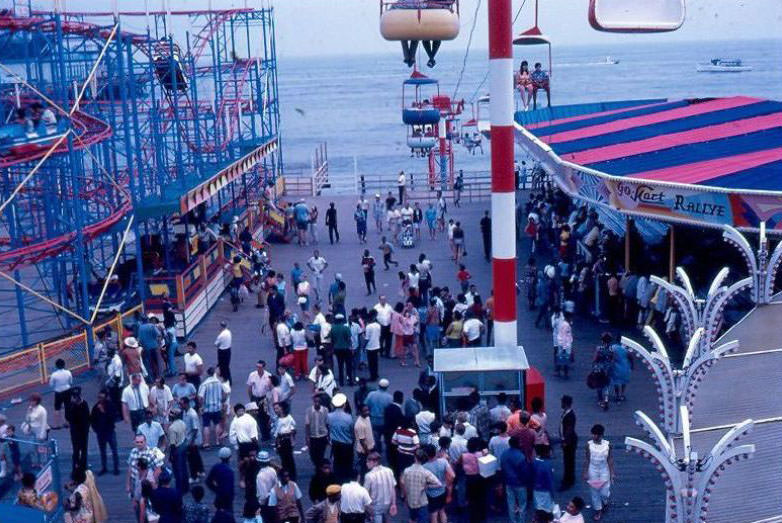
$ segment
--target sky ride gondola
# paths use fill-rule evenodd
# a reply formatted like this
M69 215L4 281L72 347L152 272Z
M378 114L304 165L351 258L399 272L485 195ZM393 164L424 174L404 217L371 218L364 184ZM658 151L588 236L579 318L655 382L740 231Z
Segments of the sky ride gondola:
M631 33L646 33L667 32L677 30L684 23L686 11L685 0L647 0L639 1L617 0L590 0L588 19L591 26L596 30L606 32Z
M402 103L402 119L404 124L409 125L436 125L440 119L440 110L432 104L433 99L439 95L439 83L436 79L430 78L415 70L414 70L410 77L403 82ZM412 97L408 94L412 89Z
M536 107L537 90L542 89L546 91L548 99L548 104L550 107L550 79L553 73L552 46L551 40L543 34L538 25L538 1L536 0L535 5L535 12L534 25L521 33L513 39L513 44L521 46L532 46L543 45L547 46L548 54L548 67L545 71L546 73L544 81L536 80L531 74L525 85L519 83L516 87L521 91L523 101L524 101L525 89L532 94L533 103L533 107ZM528 103L525 102L525 108Z
M432 68L435 64L435 56L443 40L453 40L458 36L460 24L459 19L459 5L458 0L380 0L380 32L384 39L391 41L400 41L402 46L404 61L409 67L413 67L419 42L421 43L428 57L427 65Z
M410 77L403 82L402 103L402 121L407 126L406 141L412 152L420 156L429 152L435 145L436 129L441 116L439 108L433 104L433 100L439 96L439 84L437 80L426 76L414 69Z

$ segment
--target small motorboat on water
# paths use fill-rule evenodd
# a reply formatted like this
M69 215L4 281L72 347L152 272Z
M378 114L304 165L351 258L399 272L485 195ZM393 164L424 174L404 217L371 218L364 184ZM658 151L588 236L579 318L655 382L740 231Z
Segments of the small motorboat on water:
M603 62L599 62L602 64L609 65L614 65L619 64L620 60L616 59L609 55L607 55L604 60Z
M716 58L707 63L702 63L697 65L696 70L698 72L745 72L753 70L751 66L744 65L740 59L725 60L723 59Z

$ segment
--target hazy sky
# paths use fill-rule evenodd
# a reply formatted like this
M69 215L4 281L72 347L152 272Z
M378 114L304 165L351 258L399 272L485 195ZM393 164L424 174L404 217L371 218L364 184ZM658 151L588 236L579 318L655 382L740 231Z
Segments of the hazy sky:
M683 27L676 32L651 35L620 35L597 32L590 27L587 20L588 0L540 0L540 27L556 44L567 45L613 43L630 40L651 42L685 40L776 38L782 36L782 0L687 0L687 19ZM378 32L379 5L377 0L275 0L278 55L282 57L304 55L373 53L399 50L398 42L385 42ZM473 38L473 46L477 49L487 49L487 0L460 0L462 27L458 40L447 45L453 48L465 48L476 8L479 3L478 20ZM514 27L514 32L520 32L532 25L534 0L527 0ZM522 0L513 0L514 12L522 5ZM631 3L645 0L626 0Z
M622 35L602 33L592 30L587 21L588 0L540 0L540 26L556 45L600 44L628 42L651 42L684 40L779 38L782 33L782 0L687 0L687 19L683 27L676 32L650 35ZM379 0L210 0L169 0L173 9L204 9L210 3L215 8L250 6L272 3L275 7L278 53L279 57L399 52L399 42L387 42L379 35ZM457 40L446 45L451 49L465 49L477 5L479 7L473 41L474 49L487 49L487 0L461 0L461 31ZM70 10L111 9L112 2L108 0L59 0ZM532 25L534 0L527 0L514 27L514 32L520 32ZM117 0L122 10L143 10L144 2L140 0ZM147 0L151 9L159 9L164 0ZM54 0L33 0L36 6L52 6ZM525 0L513 0L514 15ZM143 23L140 18L126 21L131 26ZM647 0L625 0L629 2L643 2Z

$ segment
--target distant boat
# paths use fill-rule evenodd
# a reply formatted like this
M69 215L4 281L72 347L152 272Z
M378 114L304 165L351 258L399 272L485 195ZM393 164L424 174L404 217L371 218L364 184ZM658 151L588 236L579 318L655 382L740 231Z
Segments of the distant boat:
M620 60L616 59L609 55L607 55L604 61L599 63L609 65L614 65L619 64Z
M751 66L744 65L740 59L724 60L725 59L716 58L707 63L697 64L696 71L699 72L744 72L753 70Z

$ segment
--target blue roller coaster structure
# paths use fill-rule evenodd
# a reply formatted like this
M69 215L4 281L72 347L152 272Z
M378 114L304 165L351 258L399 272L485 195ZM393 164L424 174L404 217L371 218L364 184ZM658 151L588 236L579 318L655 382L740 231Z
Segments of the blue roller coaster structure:
M161 298L161 280L179 277L207 251L211 236L204 231L246 226L256 231L262 223L263 203L282 168L273 8L144 12L37 12L29 6L0 11L0 153L0 315L0 355L81 330L92 347L92 326L111 313ZM183 307L191 297L173 286L163 291ZM146 29L131 33L141 21Z

